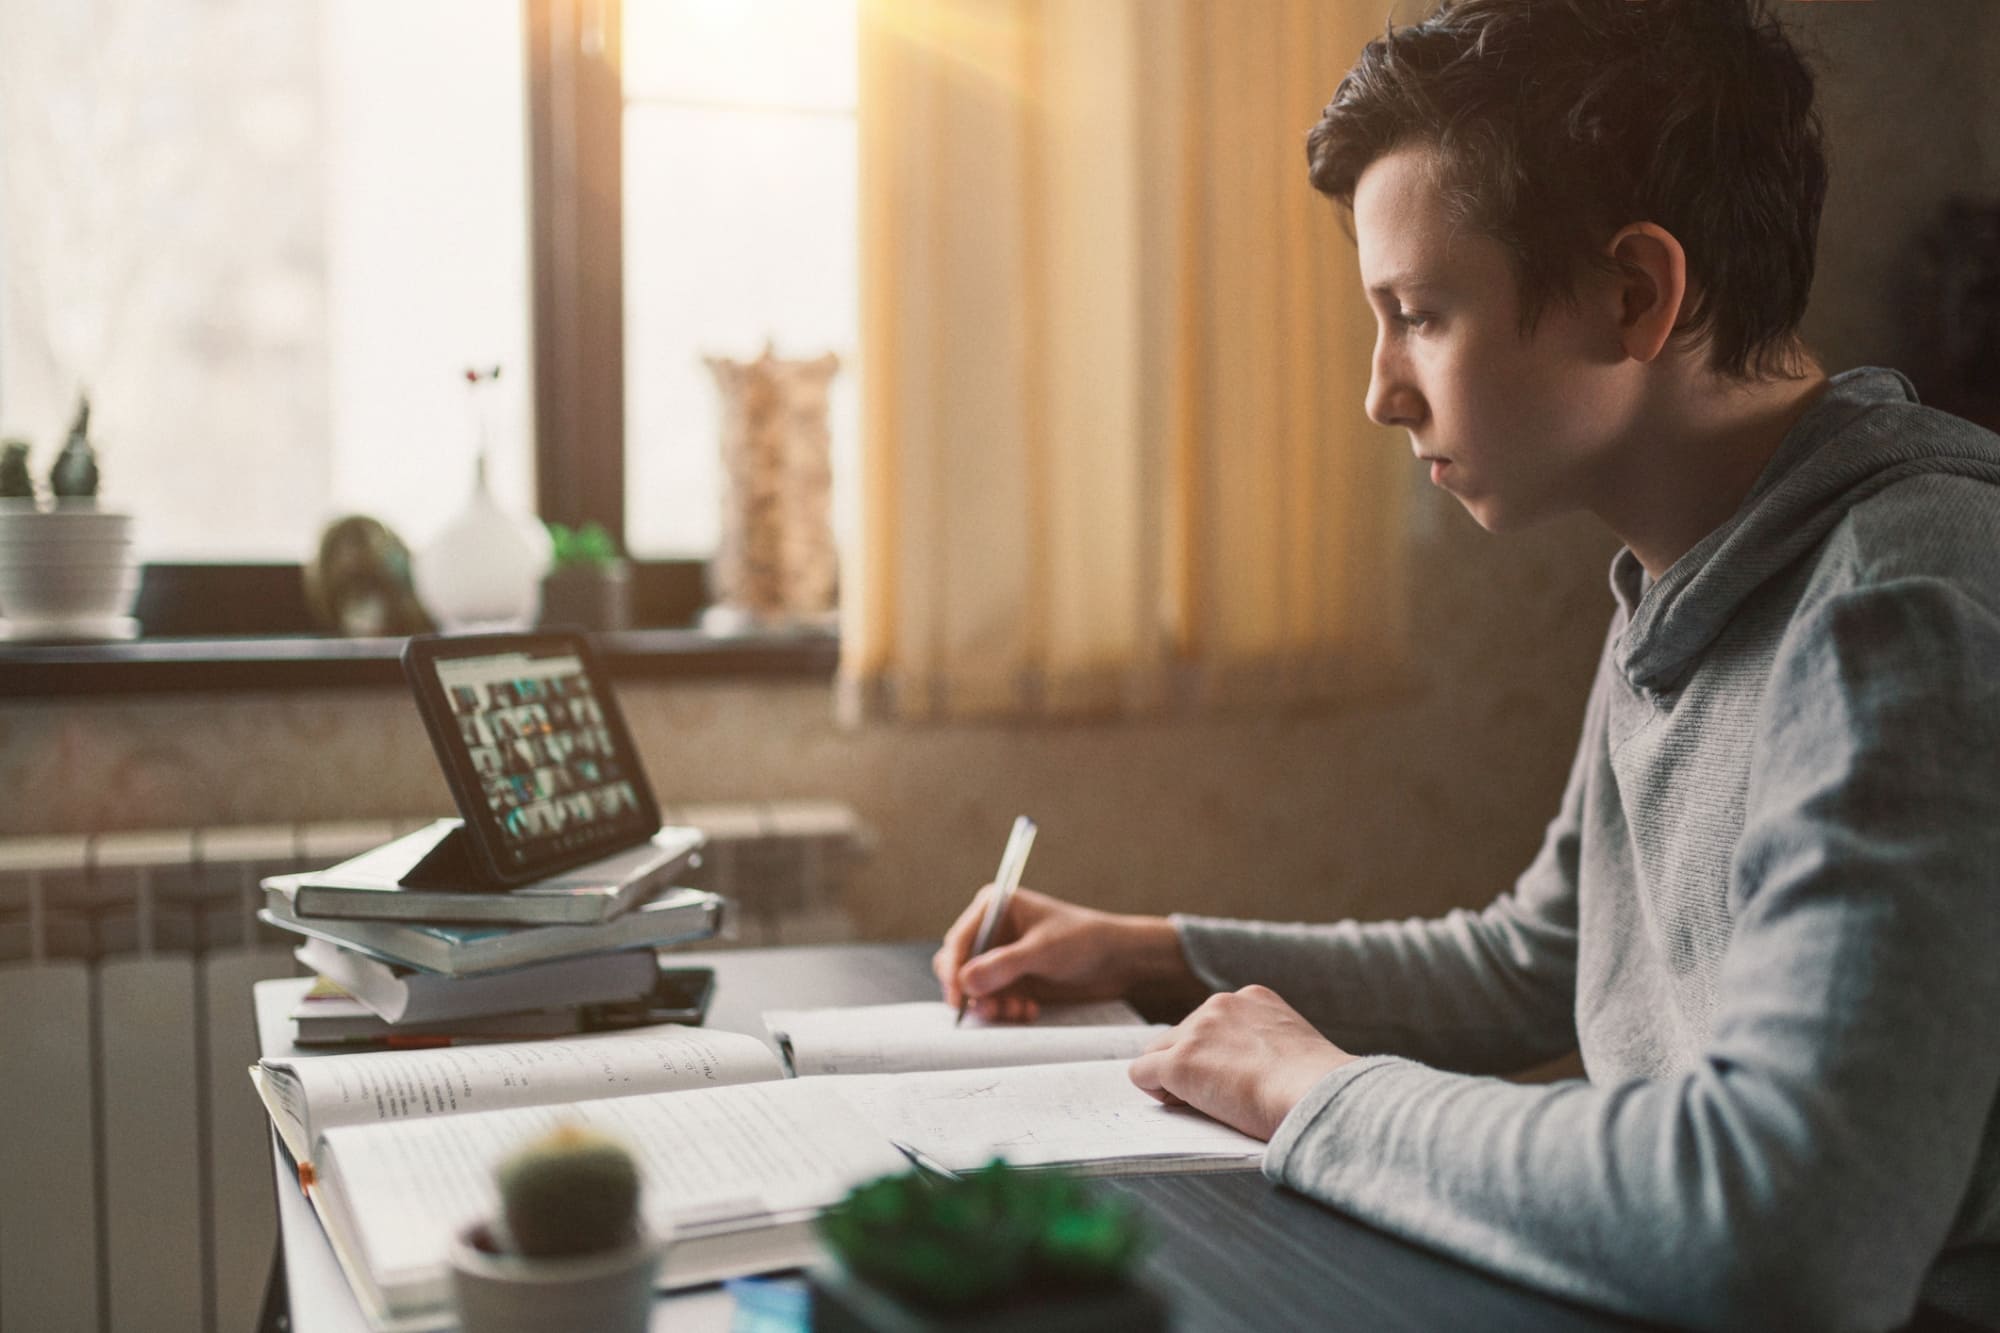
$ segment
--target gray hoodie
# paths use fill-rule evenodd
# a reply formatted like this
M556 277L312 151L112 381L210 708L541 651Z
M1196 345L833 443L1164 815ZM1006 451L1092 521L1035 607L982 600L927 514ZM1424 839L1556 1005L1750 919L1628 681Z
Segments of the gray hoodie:
M1795 426L1736 515L1651 584L1628 550L1613 561L1614 613L1567 788L1538 857L1488 909L1427 921L1302 927L1176 917L1189 961L1211 986L1270 985L1347 1051L1366 1054L1320 1081L1278 1129L1265 1158L1266 1174L1369 1222L1534 1286L1618 1311L1709 1328L1886 1329L1922 1302L2000 1327L2000 477L2000 437L1922 406L1900 374L1860 369L1838 376ZM1579 1049L1589 1079L1527 1086L1488 1077Z

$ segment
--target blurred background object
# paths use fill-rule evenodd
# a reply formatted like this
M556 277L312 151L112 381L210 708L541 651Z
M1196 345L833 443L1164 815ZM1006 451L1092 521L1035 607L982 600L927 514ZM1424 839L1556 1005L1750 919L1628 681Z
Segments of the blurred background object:
M833 353L805 360L780 359L770 345L753 361L706 357L723 400L721 447L724 475L721 539L710 569L717 606L704 624L722 630L741 624L776 625L830 623L835 609L838 565L832 518L832 482L829 424L829 391L840 363Z
M368 516L348 516L331 523L321 536L315 559L305 567L306 600L316 626L325 632L348 637L393 636L427 632L433 627L413 589L410 554L405 544L386 524Z
M1917 317L1919 363L1910 369L1926 401L2000 430L2000 199L1959 196L1945 200L1934 223L1921 234L1917 248L1915 310Z

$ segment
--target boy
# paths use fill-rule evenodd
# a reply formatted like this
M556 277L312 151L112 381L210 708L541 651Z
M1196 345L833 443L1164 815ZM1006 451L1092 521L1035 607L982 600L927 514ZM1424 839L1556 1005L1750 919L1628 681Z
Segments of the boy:
M1370 43L1308 139L1312 182L1348 211L1378 328L1367 412L1406 431L1433 479L1494 531L1581 507L1625 540L1610 572L1616 605L1567 790L1536 861L1490 908L1423 922L1303 926L1107 915L1022 891L1003 946L967 960L984 895L951 929L935 963L947 997L1004 1017L1031 1014L1036 999L1118 994L1143 981L1174 981L1216 992L1131 1067L1137 1085L1269 1139L1266 1174L1370 1222L1544 1289L1623 1312L1700 1327L1885 1328L1909 1318L2000 1323L2000 438L1917 404L1906 380L1882 369L1827 377L1799 341L1825 178L1810 75L1777 25L1742 0L1450 0L1429 20ZM1532 1087L1487 1077L1580 1049L1588 1080Z

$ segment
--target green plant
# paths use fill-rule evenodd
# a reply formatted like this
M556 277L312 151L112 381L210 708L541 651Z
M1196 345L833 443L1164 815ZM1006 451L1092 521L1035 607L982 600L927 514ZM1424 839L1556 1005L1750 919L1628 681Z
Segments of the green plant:
M617 543L598 522L590 521L577 528L554 522L546 523L553 547L553 568L558 569L585 567L602 569L615 563L620 557Z
M629 1243L638 1232L639 1173L628 1151L617 1142L592 1130L564 1125L523 1147L500 1165L497 1174L506 1233L514 1251L529 1257L562 1257L605 1252Z
M956 1181L938 1181L913 1173L882 1178L862 1185L820 1219L820 1234L847 1270L913 1304L946 1311L999 1303L1025 1295L1099 1288L1123 1281L1146 1242L1141 1224L1130 1205L1089 1192L1081 1180L1061 1172L1018 1170L997 1161Z
M15 499L34 499L36 493L33 479L28 467L29 443L19 440L6 440L0 447L0 498Z
M90 498L98 494L99 474L94 451L88 436L90 405L87 395L80 395L76 416L70 428L66 442L51 470L49 481L52 494L60 499Z

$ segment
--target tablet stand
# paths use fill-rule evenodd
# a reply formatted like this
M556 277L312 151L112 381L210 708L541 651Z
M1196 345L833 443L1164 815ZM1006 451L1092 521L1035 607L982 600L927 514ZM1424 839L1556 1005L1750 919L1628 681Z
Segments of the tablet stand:
M469 849L469 836L461 823L448 832L397 881L406 888L441 889L485 890L493 887L482 873Z

